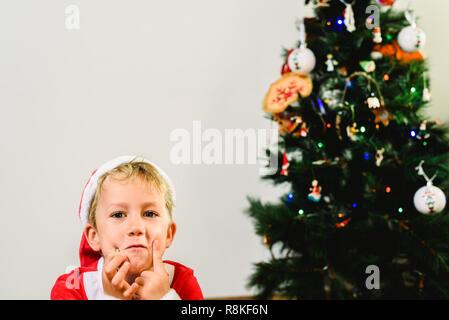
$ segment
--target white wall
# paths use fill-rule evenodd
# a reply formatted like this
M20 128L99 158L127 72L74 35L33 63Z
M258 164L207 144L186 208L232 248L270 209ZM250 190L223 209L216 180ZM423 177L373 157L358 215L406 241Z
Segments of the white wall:
M50 0L32 1L16 0L0 2L0 157L0 185L2 222L0 229L1 274L0 299L48 299L53 283L68 264L78 264L78 247L82 229L77 214L81 192L92 170L105 161L123 154L144 154L167 171L176 184L178 199L176 217L178 232L173 245L164 258L178 261L194 269L205 297L215 297L251 294L244 284L252 271L251 264L269 257L260 238L255 236L252 222L242 213L247 207L246 195L256 195L267 201L276 201L282 190L260 180L257 165L173 165L168 155L174 143L168 140L173 129L184 128L192 132L192 121L201 120L203 129L270 128L261 111L261 102L269 86L279 75L281 46L291 47L298 38L294 20L305 13L302 0L264 1L258 0L124 1ZM448 120L449 114L444 107L448 97L444 85L448 69L445 55L448 48L443 26L449 4L443 0L432 0L432 7L419 0L414 0L418 15L424 16L419 24L428 34L428 43L425 51L431 57L434 106L430 110L442 121ZM65 8L71 4L78 5L81 15L80 30L70 31L65 28Z

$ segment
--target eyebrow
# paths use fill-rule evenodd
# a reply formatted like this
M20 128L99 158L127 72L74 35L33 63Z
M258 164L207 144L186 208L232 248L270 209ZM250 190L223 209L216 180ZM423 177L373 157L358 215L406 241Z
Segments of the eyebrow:
M120 202L121 203L112 203L108 208L109 211L112 207L119 207L128 208L128 205L129 204ZM159 207L159 206L158 202L153 201L149 201L141 204L142 207L146 207L153 206Z

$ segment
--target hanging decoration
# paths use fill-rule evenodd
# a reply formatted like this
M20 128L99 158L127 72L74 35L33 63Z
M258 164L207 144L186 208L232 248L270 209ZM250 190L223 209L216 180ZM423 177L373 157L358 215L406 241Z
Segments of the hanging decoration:
M424 73L423 76L423 85L424 89L423 90L423 94L422 98L423 102L427 102L430 101L431 97L431 94L427 86L426 75L426 73Z
M373 32L374 36L373 38L373 42L378 44L381 43L382 43L381 28L379 27L375 27Z
M288 176L288 172L289 172L288 168L290 165L286 152L284 150L283 155L283 160L282 169L280 173L281 175Z
M379 167L380 167L381 163L382 162L384 157L383 154L385 151L385 149L383 148L379 150L376 150L376 166Z
M293 50L288 56L287 63L289 68L291 72L296 73L302 75L306 75L310 73L314 68L316 63L316 59L314 54L311 50L307 48L304 22L301 22L298 26L299 31L300 35L300 43L301 43L299 48Z
M318 185L318 179L317 181L316 179L312 181L312 187L308 189L311 191L308 195L308 199L314 202L319 202L321 199L321 190L322 190L321 186Z
M333 59L333 55L331 54L327 54L327 61L325 63L327 66L327 70L328 72L332 72L336 69L333 67L338 65L338 63L337 61Z
M434 186L432 182L436 176L436 173L430 180L425 173L422 167L424 160L422 160L419 165L415 168L418 172L418 175L423 175L427 182L426 186L421 187L415 194L413 199L415 207L419 212L426 215L441 212L444 208L446 204L446 197L442 190L435 186Z
M348 32L354 32L356 29L355 24L354 13L352 7L354 1L350 2L352 3L348 3L344 0L340 0L341 4L342 2L346 7L346 8L343 12L344 19L344 23Z
M303 76L293 73L289 73L284 75L278 80L270 86L269 90L265 97L263 105L263 110L268 113L278 113L283 111L291 104L297 101L300 97L305 98L311 94L313 86L312 80L307 76Z
M401 48L406 52L411 53L421 50L424 46L426 42L426 35L423 30L417 27L416 22L416 18L413 10L409 7L405 12L405 16L410 25L404 28L399 32L398 37L398 43Z
M416 135L416 138L420 140L427 140L430 136L430 135L427 131L427 121L425 120L421 122L418 132Z

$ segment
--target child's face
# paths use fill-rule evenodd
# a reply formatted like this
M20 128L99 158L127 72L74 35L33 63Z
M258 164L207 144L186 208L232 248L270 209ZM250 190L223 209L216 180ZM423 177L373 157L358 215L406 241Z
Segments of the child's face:
M129 257L130 265L129 273L138 274L145 270L153 270L152 248L154 239L159 241L162 253L170 246L176 231L176 223L170 222L170 218L166 208L163 194L142 179L138 178L122 180L109 176L104 180L96 211L96 218L97 230L88 225L85 230L86 236L93 250L101 250L102 254L105 259L118 249Z

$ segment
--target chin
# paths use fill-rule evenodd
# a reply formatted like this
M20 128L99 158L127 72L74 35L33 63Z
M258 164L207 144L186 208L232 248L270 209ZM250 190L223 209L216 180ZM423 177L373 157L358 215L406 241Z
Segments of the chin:
M150 262L147 254L131 254L133 253L129 254L128 255L130 262L130 268L128 272L134 274L140 274L141 272L150 268Z

